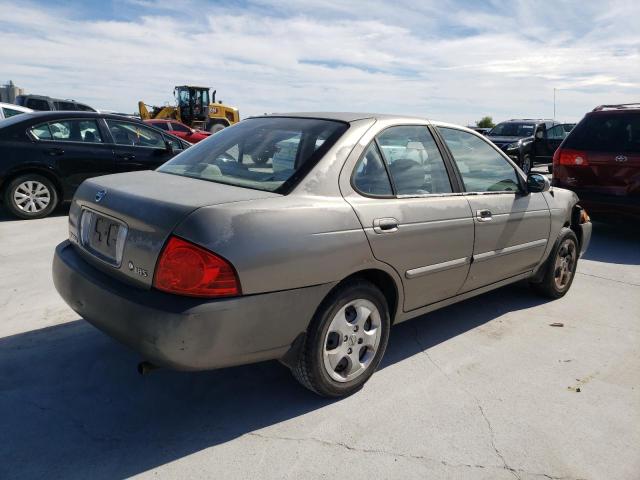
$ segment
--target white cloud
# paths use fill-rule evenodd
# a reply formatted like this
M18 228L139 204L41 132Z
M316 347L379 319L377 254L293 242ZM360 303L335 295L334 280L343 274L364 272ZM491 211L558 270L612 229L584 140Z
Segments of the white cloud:
M606 8L569 2L545 8L538 2L516 2L506 14L503 6L481 8L454 2L403 2L391 4L384 2L351 3L334 1L280 2L276 4L261 0L244 9L183 3L178 11L174 3L155 0L127 0L127 5L143 13L126 20L88 19L75 15L71 8L61 11L37 5L0 3L0 61L2 76L33 92L81 100L104 109L134 111L138 100L159 104L170 101L174 84L206 84L218 89L218 97L239 107L243 116L273 111L328 110L356 110L407 113L466 124L489 113L497 120L514 116L552 116L553 88L557 88L559 118L574 121L597 104L639 100L640 94L640 35L632 23L640 8L631 2L613 2Z

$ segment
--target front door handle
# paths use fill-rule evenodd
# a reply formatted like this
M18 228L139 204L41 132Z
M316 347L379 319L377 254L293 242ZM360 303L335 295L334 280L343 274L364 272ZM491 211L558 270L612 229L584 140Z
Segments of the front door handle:
M484 209L482 210L477 210L476 215L477 220L481 222L484 222L491 221L493 217L492 218L492 213L490 210Z
M373 228L375 233L390 233L398 231L398 220L389 216L388 218L384 218L374 219L373 224Z

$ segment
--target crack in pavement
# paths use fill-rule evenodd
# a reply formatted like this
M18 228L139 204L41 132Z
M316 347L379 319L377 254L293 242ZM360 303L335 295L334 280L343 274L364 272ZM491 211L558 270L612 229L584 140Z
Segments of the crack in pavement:
M577 274L592 277L601 279L617 283L619 283L631 286L636 286L640 287L640 284L618 280L603 276L581 272L576 272Z
M256 437L265 440L273 440L297 442L312 442L327 447L336 447L345 449L352 452L368 454L379 454L389 456L396 458L402 458L435 464L439 464L445 467L452 468L479 469L488 469L505 470L504 466L498 465L490 465L453 463L443 460L439 460L425 456L398 452L383 449L367 448L358 448L342 442L334 442L314 437L294 437L275 435L268 435L256 432L248 432L244 436ZM520 469L513 469L510 473L516 473L520 479L518 473L546 478L552 480L585 480L576 478L564 476L555 476L542 473L530 472Z
M526 470L513 468L509 465L501 452L497 447L495 441L495 432L489 419L486 414L478 397L470 391L463 385L454 381L430 355L427 348L420 339L418 328L414 325L415 340L423 354L427 357L431 364L439 370L450 382L455 384L474 400L488 428L490 435L490 442L495 454L499 458L502 463L502 467L497 467L509 471L517 480L521 480L520 474L539 476L554 480L562 480L569 479L572 477L560 476L555 476L543 473L539 473L527 472ZM461 378L460 372L457 372L457 376Z

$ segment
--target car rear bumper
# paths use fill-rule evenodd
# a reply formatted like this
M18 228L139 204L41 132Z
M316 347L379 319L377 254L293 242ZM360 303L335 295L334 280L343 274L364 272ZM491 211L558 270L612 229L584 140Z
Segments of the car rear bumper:
M630 195L626 196L610 195L572 188L564 187L572 190L578 195L580 204L586 209L589 214L595 214L628 215L636 217L640 217L640 195Z
M147 360L157 365L183 370L203 370L280 358L286 353L297 336L305 331L318 305L334 285L333 283L285 291L215 300L183 297L152 290L145 290L118 281L94 268L81 258L69 242L65 241L56 248L52 267L54 284L58 292L71 308L93 325L138 352Z

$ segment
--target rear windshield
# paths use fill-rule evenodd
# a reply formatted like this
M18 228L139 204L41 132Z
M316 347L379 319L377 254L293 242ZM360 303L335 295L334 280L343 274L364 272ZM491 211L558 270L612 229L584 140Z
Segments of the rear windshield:
M623 152L640 153L640 114L624 113L613 113L611 114L598 114L588 115L573 129L565 141L563 148L603 152Z
M535 123L529 123L505 122L497 125L487 134L490 136L514 136L521 137L532 136L534 132Z
M261 190L284 193L310 170L315 164L347 129L349 124L340 122L314 119L268 117L264 118L249 119L219 132L181 153L160 167L157 171L216 182Z

